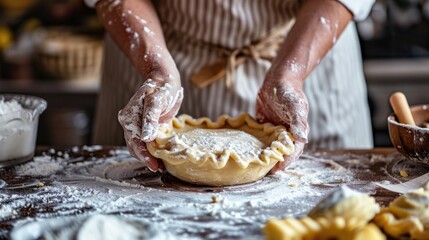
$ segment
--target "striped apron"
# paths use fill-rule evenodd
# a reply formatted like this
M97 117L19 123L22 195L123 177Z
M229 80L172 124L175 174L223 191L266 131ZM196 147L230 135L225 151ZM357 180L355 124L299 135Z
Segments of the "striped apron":
M196 118L206 116L214 119L223 114L236 116L243 112L255 113L255 103L257 94L271 63L262 59L251 59L236 67L234 83L230 88L226 88L225 81L220 80L200 90L190 83L190 76L203 67L217 61L220 53L212 46L221 46L227 49L236 49L250 44L263 38L275 27L292 20L299 6L299 2L295 0L271 0L267 1L247 0L213 0L209 1L191 0L161 0L154 3L162 23L167 44L180 72L185 95L180 112L188 114ZM331 50L312 73L305 81L304 88L310 107L309 120L310 131L308 148L372 148L372 136L366 89L362 68L359 45L354 23L350 23ZM124 144L122 129L117 121L117 114L141 85L144 77L139 74L127 58L107 35L105 43L105 55L102 82L96 115L93 144L118 145ZM195 42L200 44L189 44Z

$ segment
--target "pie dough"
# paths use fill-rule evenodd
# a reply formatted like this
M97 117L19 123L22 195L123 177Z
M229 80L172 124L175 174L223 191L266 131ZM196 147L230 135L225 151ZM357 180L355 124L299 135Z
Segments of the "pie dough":
M263 230L267 240L328 240L332 239L341 240L365 240L369 239L374 240L385 240L386 238L377 226L373 224L360 225L359 220L354 218L350 219L346 219L342 217L336 217L331 219L323 218L318 218L314 219L309 217L306 217L301 219L289 218L281 220L274 219L268 221Z
M194 119L186 114L177 118L173 118L169 123L161 124L155 141L148 143L147 148L152 155L162 160L168 172L174 176L184 181L196 184L214 186L234 185L252 182L258 180L267 174L277 162L284 161L284 156L293 154L294 148L292 135L282 126L275 126L269 123L260 124L247 114L243 114L236 118L231 118L225 115L220 117L217 121L213 122L208 118Z
M413 239L429 239L429 186L428 183L425 187L403 195L391 202L388 207L382 209L380 213L374 218L374 222L388 234L394 237L410 237Z
M281 219L273 219L268 221L263 230L268 240L296 240L303 239L307 240L314 239L337 239L341 240L352 239L361 240L372 239L376 240L387 239L376 225L369 223L379 211L379 206L375 201L375 199L367 195L353 190L345 186L340 186L338 189L330 193L311 210L307 217L300 219L291 218Z
M331 193L319 203L316 207L311 210L308 216L314 218L323 217L328 219L332 219L336 217L342 217L347 221L353 219L361 226L365 225L374 218L375 215L380 211L380 207L376 202L374 198L360 192L355 191L345 186L341 186L335 191Z

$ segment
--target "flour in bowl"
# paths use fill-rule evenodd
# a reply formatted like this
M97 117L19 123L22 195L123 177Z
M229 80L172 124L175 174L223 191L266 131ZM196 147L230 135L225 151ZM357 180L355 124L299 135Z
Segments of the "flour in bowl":
M0 99L0 162L3 161L11 160L32 155L35 145L34 143L35 139L34 123L31 119L31 114L29 110L25 109L15 100L7 101Z

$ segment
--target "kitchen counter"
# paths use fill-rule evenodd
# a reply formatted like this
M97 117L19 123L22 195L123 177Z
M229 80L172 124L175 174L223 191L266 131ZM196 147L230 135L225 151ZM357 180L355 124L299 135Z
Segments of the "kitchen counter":
M303 216L327 194L338 186L345 184L351 188L374 196L379 203L385 205L399 195L379 187L373 182L394 183L406 181L429 171L428 167L409 163L392 148L381 148L368 150L314 151L305 152L299 161L293 162L285 172L267 176L261 180L250 184L226 187L209 187L190 185L179 180L166 173L151 173L138 161L130 157L125 149L120 147L110 147L92 146L67 149L39 148L34 160L22 165L0 170L0 238L6 238L13 228L17 231L25 231L21 226L31 222L56 218L58 222L67 217L94 214L107 214L138 218L151 223L158 229L173 236L177 237L201 239L264 239L260 230L268 218L274 218L296 216ZM408 177L401 177L400 170L408 172Z

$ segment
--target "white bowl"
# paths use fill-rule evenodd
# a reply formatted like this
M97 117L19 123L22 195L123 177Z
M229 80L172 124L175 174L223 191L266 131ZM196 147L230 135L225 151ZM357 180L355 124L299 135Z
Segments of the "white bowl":
M46 109L47 105L46 101L40 98L32 96L9 94L0 94L0 104L3 104L4 109L0 113L0 167L5 167L25 162L33 159L36 143L39 115ZM7 109L4 107L6 102L8 104L15 101L23 108L21 109Z

